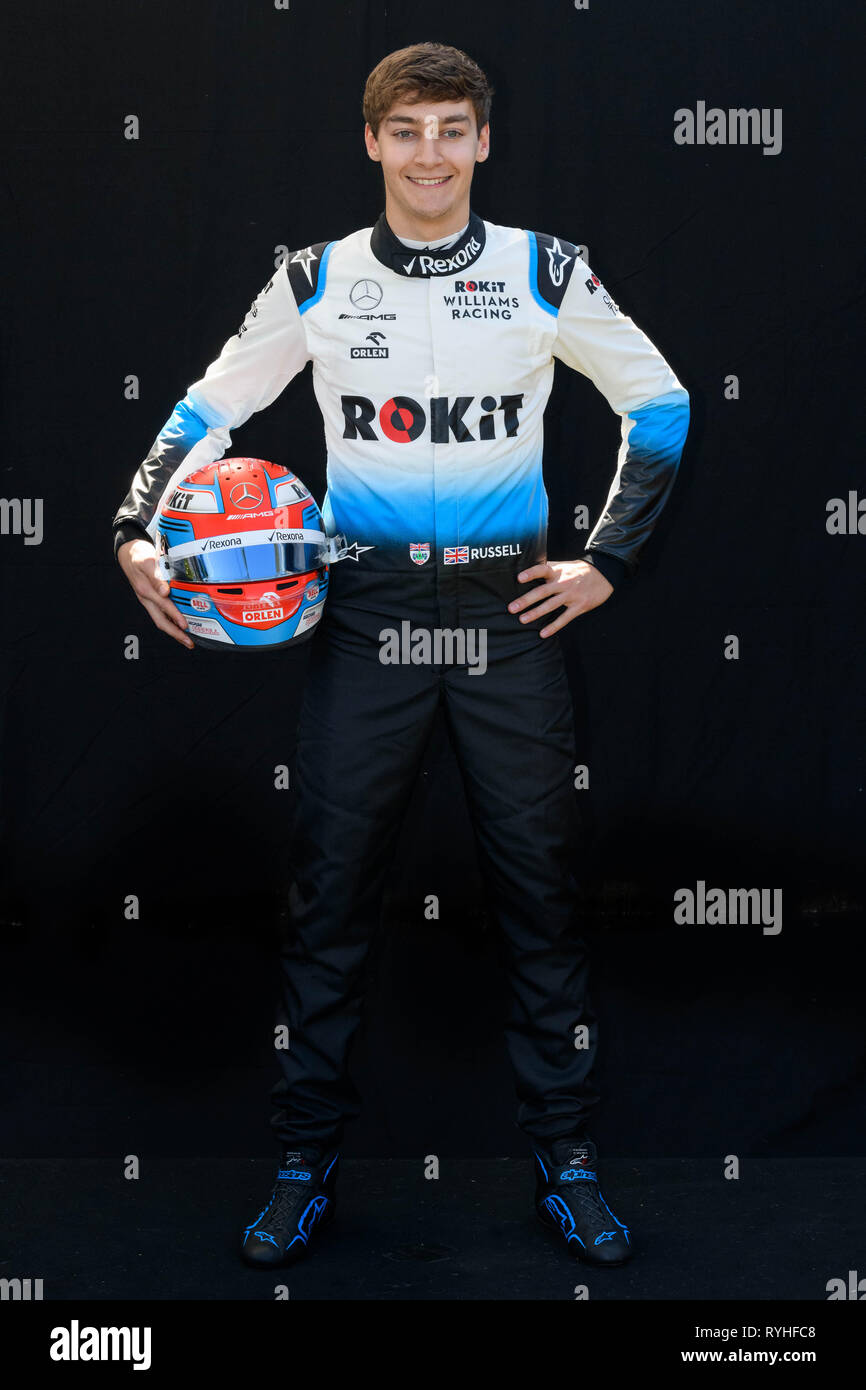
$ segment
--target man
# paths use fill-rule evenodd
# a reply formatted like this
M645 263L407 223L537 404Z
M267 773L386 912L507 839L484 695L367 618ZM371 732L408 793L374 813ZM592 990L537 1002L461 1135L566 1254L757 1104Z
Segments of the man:
M290 934L282 951L282 1007L291 1045L280 1052L273 1127L281 1148L280 1168L267 1204L242 1235L243 1258L268 1268L303 1255L333 1215L342 1126L360 1110L346 1067L362 1004L365 969L395 840L437 709L442 704L463 780L511 991L506 1038L520 1102L517 1121L536 1149L536 1212L582 1260L616 1265L631 1255L630 1234L603 1200L587 1120L598 1098L591 1080L597 1025L586 994L586 951L574 928L572 711L558 634L568 622L600 605L633 570L672 487L688 426L688 394L650 341L617 307L569 240L484 221L469 205L474 167L489 156L491 88L475 62L451 46L424 42L387 55L370 74L364 92L365 148L384 173L385 208L374 227L291 253L258 295L238 333L174 409L115 517L118 561L158 628L191 646L156 569L153 520L161 497L189 468L222 458L234 428L271 403L310 359L328 447L327 531L357 542L356 558L333 565L324 619L314 638L299 728ZM618 468L602 515L578 560L546 560L547 499L542 480L542 421L556 358L590 378L623 420ZM427 662L386 662L383 651L396 632L466 637L455 659L431 643ZM466 655L484 649L484 666Z

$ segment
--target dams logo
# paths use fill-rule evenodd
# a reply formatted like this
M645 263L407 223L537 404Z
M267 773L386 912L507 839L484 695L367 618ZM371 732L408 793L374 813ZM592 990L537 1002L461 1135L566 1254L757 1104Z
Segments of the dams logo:
M377 440L383 438L399 443L409 443L425 435L433 443L464 442L517 436L519 427L519 411L523 404L523 393L494 396L433 397L426 401L427 410L416 400L406 396L393 396L380 405L363 396L341 395L344 420L343 439ZM470 413L473 432L464 419Z

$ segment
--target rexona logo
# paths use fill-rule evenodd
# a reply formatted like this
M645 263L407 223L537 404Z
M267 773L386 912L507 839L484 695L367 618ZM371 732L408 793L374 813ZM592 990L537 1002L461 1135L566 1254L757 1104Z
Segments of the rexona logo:
M474 235L467 244L451 256L443 258L437 258L425 255L420 255L411 259L405 266L406 272L410 274L417 259L419 273L423 275L433 275L446 274L464 267L480 253L481 245Z
M427 402L427 410L415 399L404 396L393 396L380 406L364 396L342 395L341 400L345 424L342 438L347 439L377 440L383 437L398 443L412 442L426 433L432 443L448 443L452 436L457 443L517 436L519 427L518 411L523 405L523 393L499 396L484 395L472 413L474 418L479 407L482 413L472 421L477 433L472 433L464 418L477 399L473 396L457 397L432 397ZM378 423L379 434L374 427L373 421Z
M237 536L231 536L222 538L212 538L205 540L202 544L202 550L216 550L229 547L239 546L243 543L241 537Z
M304 535L303 531L276 530L268 535L268 541L282 543L299 543L304 541Z

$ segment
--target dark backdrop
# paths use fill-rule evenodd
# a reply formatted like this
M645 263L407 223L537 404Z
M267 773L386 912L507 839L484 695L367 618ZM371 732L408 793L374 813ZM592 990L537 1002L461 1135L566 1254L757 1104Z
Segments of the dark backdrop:
M172 406L215 357L274 268L275 246L299 247L373 223L381 207L381 173L363 151L360 100L366 74L387 51L428 37L466 48L493 80L492 154L473 182L473 208L491 221L548 231L581 243L609 291L659 347L692 395L692 424L676 490L633 582L565 632L585 790L577 794L582 819L581 874L602 1030L600 1142L625 1153L864 1152L862 991L864 740L864 536L827 534L827 500L863 489L859 89L844 79L856 35L853 4L833 16L802 0L595 3L342 3L90 4L48 4L7 18L7 74L2 93L7 208L3 318L3 496L44 498L44 541L2 535L4 1061L11 1069L5 1153L95 1152L131 1144L136 1152L267 1152L276 946L289 868L285 836L291 793L273 788L274 765L291 762L307 650L241 661L180 649L151 627L112 560L110 518ZM456 764L440 727L407 821L354 1069L367 1103L347 1153L523 1153L500 1030L502 992ZM571 518L578 502L596 519L615 465L619 422L589 382L559 364L548 413L545 458L553 557L580 553ZM292 464L322 499L324 436L307 370L234 436L233 451ZM672 894L702 879L710 886L783 889L784 928L675 926ZM676 145L673 112L696 104L782 108L783 147ZM441 895L440 921L423 920L426 894ZM140 895L140 920L123 918L128 893ZM140 660L124 659L126 635L140 636ZM126 115L140 117L140 139L123 138ZM723 658L728 634L740 637L740 659ZM140 378L140 399L124 399L128 373ZM739 399L724 399L728 375L739 378Z

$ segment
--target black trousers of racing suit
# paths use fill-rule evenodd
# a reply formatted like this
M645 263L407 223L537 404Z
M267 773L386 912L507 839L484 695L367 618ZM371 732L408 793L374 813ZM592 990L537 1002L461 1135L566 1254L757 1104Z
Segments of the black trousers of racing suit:
M416 566L407 557L375 550L331 566L325 614L313 639L298 732L290 923L282 948L280 1022L289 1026L289 1046L275 1051L282 1074L272 1093L274 1134L283 1143L324 1147L341 1143L344 1122L360 1114L359 1096L346 1071L352 1042L360 1019L371 938L376 936L384 889L398 833L440 702L460 767L491 911L511 991L505 1036L519 1100L517 1125L536 1142L581 1135L598 1096L591 1079L598 1032L587 989L587 951L577 932L574 877L575 833L573 709L558 634L541 640L539 631L552 616L522 624L506 605L530 586L518 584L519 560L474 574ZM473 675L469 664L382 664L380 634L409 620L412 629L485 630L487 670ZM575 1046L577 1025L587 1025L589 1046Z

